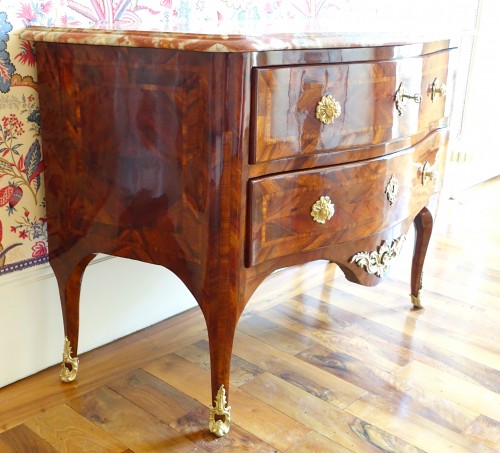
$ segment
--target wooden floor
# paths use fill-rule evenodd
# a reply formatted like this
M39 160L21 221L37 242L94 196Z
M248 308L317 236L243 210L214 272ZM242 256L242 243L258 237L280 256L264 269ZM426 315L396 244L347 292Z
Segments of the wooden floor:
M372 289L348 283L333 264L318 262L277 272L259 288L241 319L235 341L231 390L232 426L228 437L215 439L207 431L210 386L205 325L198 308L80 357L82 364L77 383L61 385L56 367L0 390L0 453L77 452L337 452L492 452L500 450L500 178L454 199L442 202L424 273L423 310L412 311L408 294L412 235L390 279Z

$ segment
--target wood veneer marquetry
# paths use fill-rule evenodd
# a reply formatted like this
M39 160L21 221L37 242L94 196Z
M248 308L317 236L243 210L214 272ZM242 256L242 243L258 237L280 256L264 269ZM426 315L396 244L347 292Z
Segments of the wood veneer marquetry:
M98 252L164 266L174 272L192 293L204 315L209 335L211 404L223 384L230 405L231 355L237 323L255 289L275 270L320 259L335 261L350 281L371 286L378 284L383 276L368 272L353 261L353 256L400 240L414 222L417 230L410 280L411 294L416 297L443 177L457 53L453 39L392 43L341 47L322 50L333 37L326 32L315 50L306 48L276 49L248 52L243 45L229 52L223 44L211 50L203 45L222 37L208 34L196 38L198 52L177 48L179 36L165 33L163 42L145 32L140 40L105 46L117 36L111 31L82 31L76 42L72 33L37 28L24 33L35 40L43 132L50 262L58 282L65 333L74 355L78 355L80 289L86 267ZM314 116L317 99L332 91L342 104L342 114L333 127L324 127ZM331 195L338 212L326 226L311 220L310 208L320 196ZM422 96L422 103L409 101L405 115L400 115L393 101L400 83ZM432 100L429 88L436 77L448 86L449 94ZM385 191L391 178L399 179L400 197L389 204ZM421 172L425 162L434 167L435 180L423 181ZM252 37L239 37L237 41L253 48ZM139 38L134 32L127 39ZM308 39L318 36L311 31Z
M249 184L250 210L252 214L248 240L249 264L254 265L270 259L349 242L359 237L368 236L395 226L418 213L432 194L440 190L444 171L448 133L444 130L432 134L413 148L381 158L356 163L276 175L253 179ZM328 195L335 206L335 214L325 225L311 221L311 206L323 195ZM434 180L422 185L419 169L424 161L430 162L439 176ZM388 203L387 198L383 195L392 175L400 182L397 198L393 204Z
M346 64L341 63L326 65L300 65L253 69L255 98L253 138L255 149L251 157L254 163L306 155L332 152L337 153L347 149L353 149L356 156L356 149L380 144L434 130L447 124L448 111L444 97L439 97L433 102L424 102L430 99L430 85L434 79L447 80L449 55L442 51L419 58L396 59ZM322 125L315 117L316 106L323 95L332 95L341 105L341 114L332 124ZM394 94L403 80L409 94L422 93L424 101L419 105L408 104L409 113L400 117L394 107Z

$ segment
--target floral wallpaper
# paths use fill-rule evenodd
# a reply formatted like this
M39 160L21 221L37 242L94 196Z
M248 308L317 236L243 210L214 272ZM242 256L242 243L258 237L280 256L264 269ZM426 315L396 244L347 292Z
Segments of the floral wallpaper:
M43 175L44 165L42 156L40 132L40 118L35 80L35 57L31 43L19 41L14 32L14 27L21 28L24 3L12 3L13 6L0 10L0 274L46 262L48 254L43 184ZM40 13L46 15L51 10L47 5L43 8L39 5Z
M79 27L103 23L118 27L141 25L153 29L167 27L174 30L187 22L260 20L275 24L280 21L302 19L315 20L336 19L336 25L353 26L358 28L383 29L381 24L400 19L402 9L413 19L418 18L420 11L428 26L428 7L435 12L432 16L440 19L446 14L449 22L458 20L457 11L463 18L472 17L478 2L467 0L428 0L417 2L409 0L274 0L19 0L0 0L0 275L48 262L47 229L45 209L43 148L36 82L36 55L30 43L21 41L17 34L27 25L56 25Z

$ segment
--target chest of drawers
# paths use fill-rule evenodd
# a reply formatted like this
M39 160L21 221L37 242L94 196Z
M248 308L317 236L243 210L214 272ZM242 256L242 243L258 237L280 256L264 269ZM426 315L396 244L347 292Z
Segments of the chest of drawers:
M351 281L367 285L378 284L396 259L411 223L417 227L410 287L413 305L420 306L421 274L444 171L454 73L455 47L451 39L408 39L311 32L294 41L292 34L253 38L237 35L187 35L159 33L50 29L31 27L22 36L36 42L43 134L50 261L59 284L66 337L61 378L69 382L77 376L80 285L86 265L100 252L165 266L178 275L195 297L206 319L210 347L213 405L210 409L210 430L219 436L227 433L231 420L227 404L232 343L237 321L256 287L275 269L319 259L335 261Z

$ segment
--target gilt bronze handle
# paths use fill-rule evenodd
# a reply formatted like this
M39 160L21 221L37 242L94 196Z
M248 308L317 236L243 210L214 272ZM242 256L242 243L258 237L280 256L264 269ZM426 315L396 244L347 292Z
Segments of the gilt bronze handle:
M394 97L394 101L398 112L400 116L403 114L406 109L408 99L412 100L416 103L420 103L423 97L418 93L412 94L414 95L409 95L407 89L403 83L401 82L397 91Z
M336 118L340 117L341 111L341 107L339 102L334 99L331 95L326 95L321 98L316 107L316 118L320 120L324 124L332 124Z
M438 96L445 97L447 88L445 84L441 83L438 78L435 78L431 85L431 101L434 102Z
M435 168L427 161L426 160L421 168L422 176L421 181L423 186L424 185L425 185L428 180L435 181L437 178L437 172Z
M324 224L331 219L335 212L334 205L331 200L328 196L321 196L314 204L312 208L311 215L314 221L318 223Z

